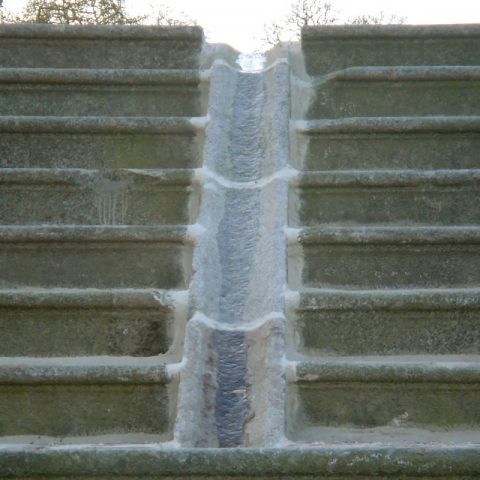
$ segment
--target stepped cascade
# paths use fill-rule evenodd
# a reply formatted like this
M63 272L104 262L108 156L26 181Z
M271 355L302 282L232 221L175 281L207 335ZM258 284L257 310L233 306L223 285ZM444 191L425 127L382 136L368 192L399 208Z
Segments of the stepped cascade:
M236 62L237 52L227 46L206 44L200 27L1 25L0 30L0 440L0 478L217 478L284 479L368 477L470 479L480 475L480 25L304 27L301 43L281 44L268 53L264 70L244 72Z

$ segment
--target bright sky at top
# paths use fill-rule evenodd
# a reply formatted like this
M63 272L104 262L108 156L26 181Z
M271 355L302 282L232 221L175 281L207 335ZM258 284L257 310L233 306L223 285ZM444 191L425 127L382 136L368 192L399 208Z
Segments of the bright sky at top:
M227 43L241 51L247 52L262 48L263 24L282 18L289 10L292 0L150 0L125 0L130 13L143 13L161 5L168 5L173 13L183 11L205 29L208 41L214 43ZM407 23L416 24L457 23L480 23L480 0L330 0L340 12L340 18L345 19L362 14L377 14L382 11L389 15L394 14L407 17ZM12 10L19 10L23 5L25 0L4 0L4 6Z

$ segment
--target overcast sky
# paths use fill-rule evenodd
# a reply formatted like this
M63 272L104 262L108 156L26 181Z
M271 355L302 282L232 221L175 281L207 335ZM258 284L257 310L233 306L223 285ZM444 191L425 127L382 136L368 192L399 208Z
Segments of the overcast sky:
M206 30L210 42L228 43L240 51L248 52L262 47L261 40L264 24L281 18L288 12L291 0L164 0L125 0L131 13L139 13L149 10L151 6L170 5L172 12L184 11ZM480 23L480 0L332 0L344 19L361 14L378 14L381 10L388 14L396 14L407 17L407 23L417 24L452 23ZM4 0L5 7L12 9L20 9L25 0Z

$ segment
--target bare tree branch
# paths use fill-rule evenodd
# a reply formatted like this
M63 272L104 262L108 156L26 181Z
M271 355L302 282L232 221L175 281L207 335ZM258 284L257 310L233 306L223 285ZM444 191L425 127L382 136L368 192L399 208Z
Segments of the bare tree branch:
M296 0L291 6L289 12L284 19L264 25L264 35L262 40L266 46L273 46L283 41L299 40L301 28L308 25L324 25L337 24L341 23L339 17L340 12L336 10L334 3L330 1L320 0ZM351 19L347 20L347 24L361 25L362 24L402 24L406 22L406 17L392 15L388 17L383 11L378 15L361 15Z

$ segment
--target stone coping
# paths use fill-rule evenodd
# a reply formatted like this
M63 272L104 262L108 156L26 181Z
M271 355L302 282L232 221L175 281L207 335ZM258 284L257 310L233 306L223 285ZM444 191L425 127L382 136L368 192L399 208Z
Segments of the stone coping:
M203 41L203 31L201 27L194 26L180 27L153 26L121 25L58 25L36 24L4 24L0 26L0 38L23 38L32 40L42 38L63 39L61 38L84 39L138 40L178 40Z
M196 122L186 117L69 117L33 116L2 116L0 120L0 133L83 133L87 134L91 133L118 134L122 133L131 134L195 134L198 130L199 124L198 117Z
M182 290L140 289L72 289L19 288L15 289L0 289L0 307L7 308L43 308L48 307L57 309L82 308L102 308L111 309L115 308L128 309L138 309L169 310L175 307L177 302L186 302L188 297L188 291Z
M409 117L383 117L356 117L337 119L315 120L302 120L292 121L293 125L297 132L308 135L325 134L353 134L357 133L366 134L389 133L426 133L430 132L435 133L468 133L472 132L476 133L480 132L480 116L435 116Z
M193 69L97 69L73 68L0 68L0 84L8 84L12 83L19 84L65 84L88 85L171 85L197 85L201 80L200 71Z
M338 382L358 383L360 382L405 384L409 383L478 384L480 380L480 363L471 357L462 361L461 357L453 361L449 361L441 356L437 357L405 356L405 357L390 359L383 357L368 360L361 357L353 359L318 359L314 361L301 361L296 363L295 376L290 381L307 384Z
M480 244L480 227L462 227L458 226L446 227L375 227L352 227L324 226L322 227L307 227L298 230L298 235L288 233L289 243L294 244L298 241L302 244L401 244L424 244L428 245L451 244Z
M127 384L161 384L168 383L169 377L165 364L155 357L151 359L120 357L71 357L65 358L58 357L45 359L21 357L0 357L0 385L68 385L77 384L84 385Z
M160 445L137 445L133 446L86 446L82 447L66 446L40 448L36 446L8 446L0 449L0 476L9 478L61 476L68 477L137 477L144 476L184 478L202 477L233 478L237 477L276 478L292 478L310 476L314 478L333 477L444 477L461 476L476 477L480 475L480 446L437 447L419 446L402 448L353 446L325 447L307 445L300 447L255 449L239 448L211 449L179 449L164 447Z
M461 186L480 183L480 169L446 170L438 170L368 170L316 171L304 171L294 178L291 184L302 188L329 187L369 187L378 186L384 187L447 186Z
M298 312L326 310L380 310L442 310L480 309L480 289L473 288L471 289L442 289L378 290L351 291L343 290L308 289L295 293L290 293L287 297L287 303Z
M173 226L169 225L155 226L101 226L70 225L66 226L0 226L0 243L30 242L34 243L67 242L164 242L185 243L189 241L187 234L187 227L183 226Z
M351 38L356 40L364 38L366 39L377 38L436 38L475 37L480 36L480 24L458 24L456 25L338 25L316 26L307 26L302 28L302 41L323 40L328 39L337 40L335 39Z
M480 67L474 66L452 65L454 66L369 66L351 67L341 70L319 77L313 77L312 83L314 87L319 86L328 81L391 81L395 82L404 81L461 81L480 80ZM2 79L0 70L0 80Z
M90 181L92 182L104 180L121 181L128 181L128 186L132 186L136 184L143 187L168 185L187 186L191 185L194 180L194 172L190 169L108 169L100 170L92 169L70 168L55 169L51 168L2 168L0 171L0 185L56 185L83 186L78 182L85 181Z

